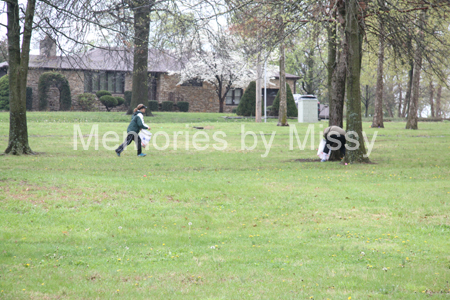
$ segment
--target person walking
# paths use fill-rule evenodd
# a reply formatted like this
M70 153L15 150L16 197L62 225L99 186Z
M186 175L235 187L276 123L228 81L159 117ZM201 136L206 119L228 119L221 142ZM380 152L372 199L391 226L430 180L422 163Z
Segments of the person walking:
M340 150L341 156L342 159L345 155L346 134L345 130L338 126L331 126L327 128L323 131L323 136L325 140L325 144L323 152L324 153L329 157L330 147L334 149L331 150ZM324 162L328 159L323 159L320 161Z
M116 154L120 157L120 155L129 144L134 140L137 146L137 156L142 157L147 156L142 151L141 140L139 136L140 129L145 129L150 130L150 127L144 123L143 115L145 112L147 107L143 104L139 104L134 110L134 114L133 115L130 123L127 129L127 136L125 141L115 150Z

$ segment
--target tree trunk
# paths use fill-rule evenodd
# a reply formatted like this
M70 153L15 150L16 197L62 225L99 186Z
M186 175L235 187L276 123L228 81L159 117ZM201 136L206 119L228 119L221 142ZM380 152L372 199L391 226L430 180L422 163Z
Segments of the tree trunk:
M402 115L401 116L402 100L403 100L402 97L402 88L401 84L398 84L399 90L399 98L398 111L397 115L399 119Z
M331 104L331 95L333 94L332 87L332 80L336 65L336 53L337 55L336 49L337 45L336 44L336 26L333 22L332 24L327 26L328 44L328 50L327 73L327 77L328 99L328 103Z
M366 152L362 130L361 105L360 79L361 71L362 45L363 34L359 23L361 19L361 14L359 10L358 0L346 0L346 28L345 37L347 40L348 49L347 64L347 126L346 131L356 142L347 142L348 146L345 157L345 162L350 163L354 163L369 162Z
M420 11L419 22L420 29L419 34L419 42L416 49L414 60L413 88L413 92L411 101L408 113L408 117L406 125L406 129L410 129L417 130L418 128L418 115L417 117L418 110L418 106L420 87L420 76L422 64L422 58L423 44L422 46L423 38L423 28L425 20L425 11Z
M219 112L222 113L223 113L224 109L224 99L225 97L222 98L222 96L219 101Z
M132 114L134 108L141 103L147 106L148 102L148 49L149 37L150 15L151 7L153 4L154 0L150 1L139 0L133 1L134 17L134 51L133 64L132 87L132 96L130 105L127 114Z
M384 53L385 48L384 43L384 32L383 27L384 27L382 22L380 22L380 30L379 43L378 60L377 77L376 90L376 94L374 106L375 106L373 119L372 128L384 128L383 117L383 75Z
M314 54L314 49L311 49L308 53L308 57L306 58L306 62L307 68L306 77L304 81L304 89L307 95L308 94L314 94L314 85L313 81L314 73L314 58L313 60Z
M411 100L412 85L413 81L414 61L413 59L410 59L410 64L409 62L410 68L410 69L408 73L408 82L403 109L402 116L404 118L406 117L409 110L409 108Z
M25 16L22 46L22 51L21 53L20 41L19 4L17 0L12 0L7 2L7 16L8 22L7 27L8 49L9 55L8 59L9 69L10 107L10 120L9 141L5 152L16 155L25 154L33 154L28 142L28 137L26 111L26 88L28 69L30 45L35 7L36 0L28 0Z
M343 128L343 110L345 93L346 71L346 60L348 48L344 37L344 33L343 26L339 25L340 44L334 52L335 56L335 62L337 59L337 64L332 73L331 80L331 99L329 105L329 126L338 126ZM329 161L340 161L341 157L340 150L331 151ZM337 39L335 38L334 44L337 45L336 41Z
M217 81L216 90L219 100L219 113L223 113L224 107L224 99L225 101L227 91L226 90L224 94L223 91L223 79L221 76L217 75L215 76Z
M367 119L368 115L368 110L370 102L369 99L369 89L367 84L366 86L366 99L364 104L365 106L365 116Z
M434 94L434 89L432 81L430 81L430 86L429 84L430 92L430 97L429 99L430 103L431 117L434 118L435 116L434 104L433 100Z
M279 78L280 84L280 100L279 111L278 122L277 126L289 126L288 122L287 121L287 110L286 87L285 64L285 47L284 42L281 42L280 47L280 60L279 64L280 70Z
M343 112L345 93L345 89L347 66L348 46L346 38L345 40L344 26L338 25L339 31L340 40L340 44L337 51L337 65L332 75L331 88L331 100L329 106L329 126L338 126L343 128Z
M437 91L436 104L436 117L441 117L441 101L442 85L439 84L438 87Z
M260 123L261 121L261 99L262 83L261 85L262 78L261 57L261 52L259 52L257 58L257 70L256 89L256 93L255 122Z

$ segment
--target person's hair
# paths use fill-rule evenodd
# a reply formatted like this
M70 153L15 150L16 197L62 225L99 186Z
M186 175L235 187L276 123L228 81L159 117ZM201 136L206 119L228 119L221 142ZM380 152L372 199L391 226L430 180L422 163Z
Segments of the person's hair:
M142 109L142 107L145 105L141 104L137 104L139 105L133 110L134 113L138 112L136 111Z

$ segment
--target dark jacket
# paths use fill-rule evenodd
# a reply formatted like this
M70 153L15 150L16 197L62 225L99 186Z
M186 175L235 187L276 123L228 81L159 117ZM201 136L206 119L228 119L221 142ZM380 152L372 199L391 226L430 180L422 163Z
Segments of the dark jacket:
M127 129L128 134L130 132L132 132L139 133L141 129L147 129L150 127L144 123L143 116L142 112L141 112L138 110L137 112L133 114L132 119Z

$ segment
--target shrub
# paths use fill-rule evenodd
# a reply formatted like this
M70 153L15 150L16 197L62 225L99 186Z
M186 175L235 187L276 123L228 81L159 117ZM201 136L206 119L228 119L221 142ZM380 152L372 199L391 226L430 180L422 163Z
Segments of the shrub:
M237 109L238 108L233 108L232 111L232 113L236 113Z
M151 112L156 111L158 111L159 107L159 105L158 101L154 100L150 100L149 102L148 100L148 108Z
M112 94L108 91L104 90L100 90L96 92L96 96L100 99L101 97L106 95L111 96Z
M178 102L177 105L179 109L180 112L188 112L189 108L189 102Z
M298 111L293 96L290 86L286 83L286 90L287 96L286 94L287 100L287 116L290 117L297 117L298 115ZM274 101L271 108L271 115L279 116L278 115L279 112L280 92L278 92Z
M125 91L124 94L124 101L125 99L124 104L127 106L125 107L129 107L131 102L132 95L132 91Z
M8 75L4 75L4 76L0 78L0 110L9 110L9 77Z
M104 95L99 98L100 102L106 107L107 111L110 111L110 109L116 106L117 106L118 102L116 98L110 95Z
M96 98L94 94L88 93L78 94L78 104L81 108L82 111L90 111L94 110Z
M68 81L65 76L59 73L55 72L45 72L40 76L38 85L39 101L39 110L46 110L48 105L48 91L51 86L56 86L60 93L60 110L70 110L72 104L70 87Z
M236 110L236 114L242 116L253 116L255 115L256 107L256 82L252 81L247 88L244 93L242 97ZM261 101L262 112L263 114L264 106L263 101Z
M161 110L164 111L173 111L173 102L171 101L163 101L162 104Z
M124 98L120 97L115 97L118 103L117 106L119 106L123 104L124 104L125 100Z
M27 111L31 111L32 109L32 88L30 87L26 87L26 109Z

